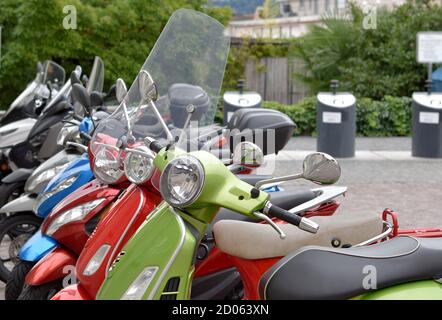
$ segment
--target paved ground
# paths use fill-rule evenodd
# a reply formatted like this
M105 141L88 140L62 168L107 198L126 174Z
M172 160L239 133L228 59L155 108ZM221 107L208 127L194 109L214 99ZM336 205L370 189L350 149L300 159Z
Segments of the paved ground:
M411 140L407 138L358 138L356 159L338 159L342 168L342 177L338 184L348 186L348 193L342 200L341 212L356 214L363 214L367 212L381 213L387 206L399 212L400 227L442 227L442 160L415 158L411 157ZM277 156L274 174L279 175L289 174L297 172L301 169L303 156L316 149L316 140L312 138L293 138L283 152ZM315 186L307 182L292 182L282 185L287 189L295 188L300 185ZM0 282L0 299L3 299L3 286Z
M346 197L342 199L342 206L340 210L354 214L360 214L366 212L380 212L387 207L391 208L399 213L401 227L442 227L442 160L415 158L411 157L411 138L358 138L356 158L352 159L338 159L342 168L342 177L338 184L348 186L348 192ZM302 168L302 158L316 147L316 141L312 138L293 138L287 148L277 158L275 174L277 175L293 173ZM299 184L308 185L314 185L304 182L286 184L286 188L290 189Z

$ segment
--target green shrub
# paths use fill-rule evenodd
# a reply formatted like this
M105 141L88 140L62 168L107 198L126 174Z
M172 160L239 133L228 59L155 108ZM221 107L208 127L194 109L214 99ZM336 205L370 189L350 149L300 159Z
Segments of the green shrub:
M215 8L207 5L207 0L72 0L0 0L0 26L2 26L2 48L0 80L0 109L8 106L35 76L35 69L37 61L53 60L65 67L68 76L76 65L82 65L84 73L88 74L95 55L101 56L105 64L105 90L109 88L118 77L123 78L130 85L169 18L174 11L180 8L190 8L203 11L216 18L226 25L230 19L231 13L230 8ZM62 23L66 15L63 11L64 5L75 5L78 17L76 30L65 30Z
M369 97L380 101L385 95L400 96L411 96L412 92L424 89L427 72L427 65L419 64L416 60L416 34L420 31L437 31L442 29L442 7L434 1L422 0L410 0L393 10L378 8L376 15L377 25L375 29L364 29L363 22L365 15L360 7L352 6L352 20L331 16L325 16L321 25L313 25L310 30L304 37L294 40L290 53L304 63L307 73L295 75L310 87L311 92L317 92L328 89L330 80L335 79L340 80L342 90L347 90L359 96Z
M411 132L411 99L407 97L397 97L387 96L379 101L373 100L369 98L359 98L357 104L357 134L360 136L373 137L398 136L408 136ZM294 135L316 135L316 108L317 104L316 97L308 97L293 105L283 105L276 102L264 102L264 107L277 110L286 114L298 125Z

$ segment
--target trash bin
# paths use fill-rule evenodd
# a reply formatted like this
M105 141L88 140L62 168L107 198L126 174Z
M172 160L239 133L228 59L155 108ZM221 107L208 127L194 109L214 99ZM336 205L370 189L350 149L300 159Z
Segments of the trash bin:
M224 113L223 124L227 125L235 111L245 108L257 108L261 107L262 99L258 93L254 92L243 92L244 84L244 80L239 80L237 85L238 91L226 92L223 97L224 105Z
M356 100L355 96L349 93L337 93L338 81L334 80L331 84L332 92L320 93L317 96L317 130L318 134L317 143L317 151L327 153L338 158L355 157L356 117Z
M416 157L442 158L442 93L437 93L420 92L413 94L412 111L412 155Z

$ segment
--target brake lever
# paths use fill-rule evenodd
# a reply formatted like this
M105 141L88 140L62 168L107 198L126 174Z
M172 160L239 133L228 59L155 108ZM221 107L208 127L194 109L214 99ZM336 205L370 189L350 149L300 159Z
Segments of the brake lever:
M286 238L286 235L279 226L278 226L266 215L258 212L254 212L253 215L267 222L279 235L282 240Z

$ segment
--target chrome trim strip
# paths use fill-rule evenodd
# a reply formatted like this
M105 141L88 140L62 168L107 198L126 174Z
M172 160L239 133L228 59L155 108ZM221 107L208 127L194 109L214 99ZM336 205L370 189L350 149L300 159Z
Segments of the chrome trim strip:
M184 245L185 241L186 228L184 223L180 215L176 212L175 208L171 207L170 207L173 212L176 219L180 227L181 236L180 241L171 258L167 264L149 295L147 300L152 300L157 292L159 287L163 281L170 268L174 262L178 255Z

